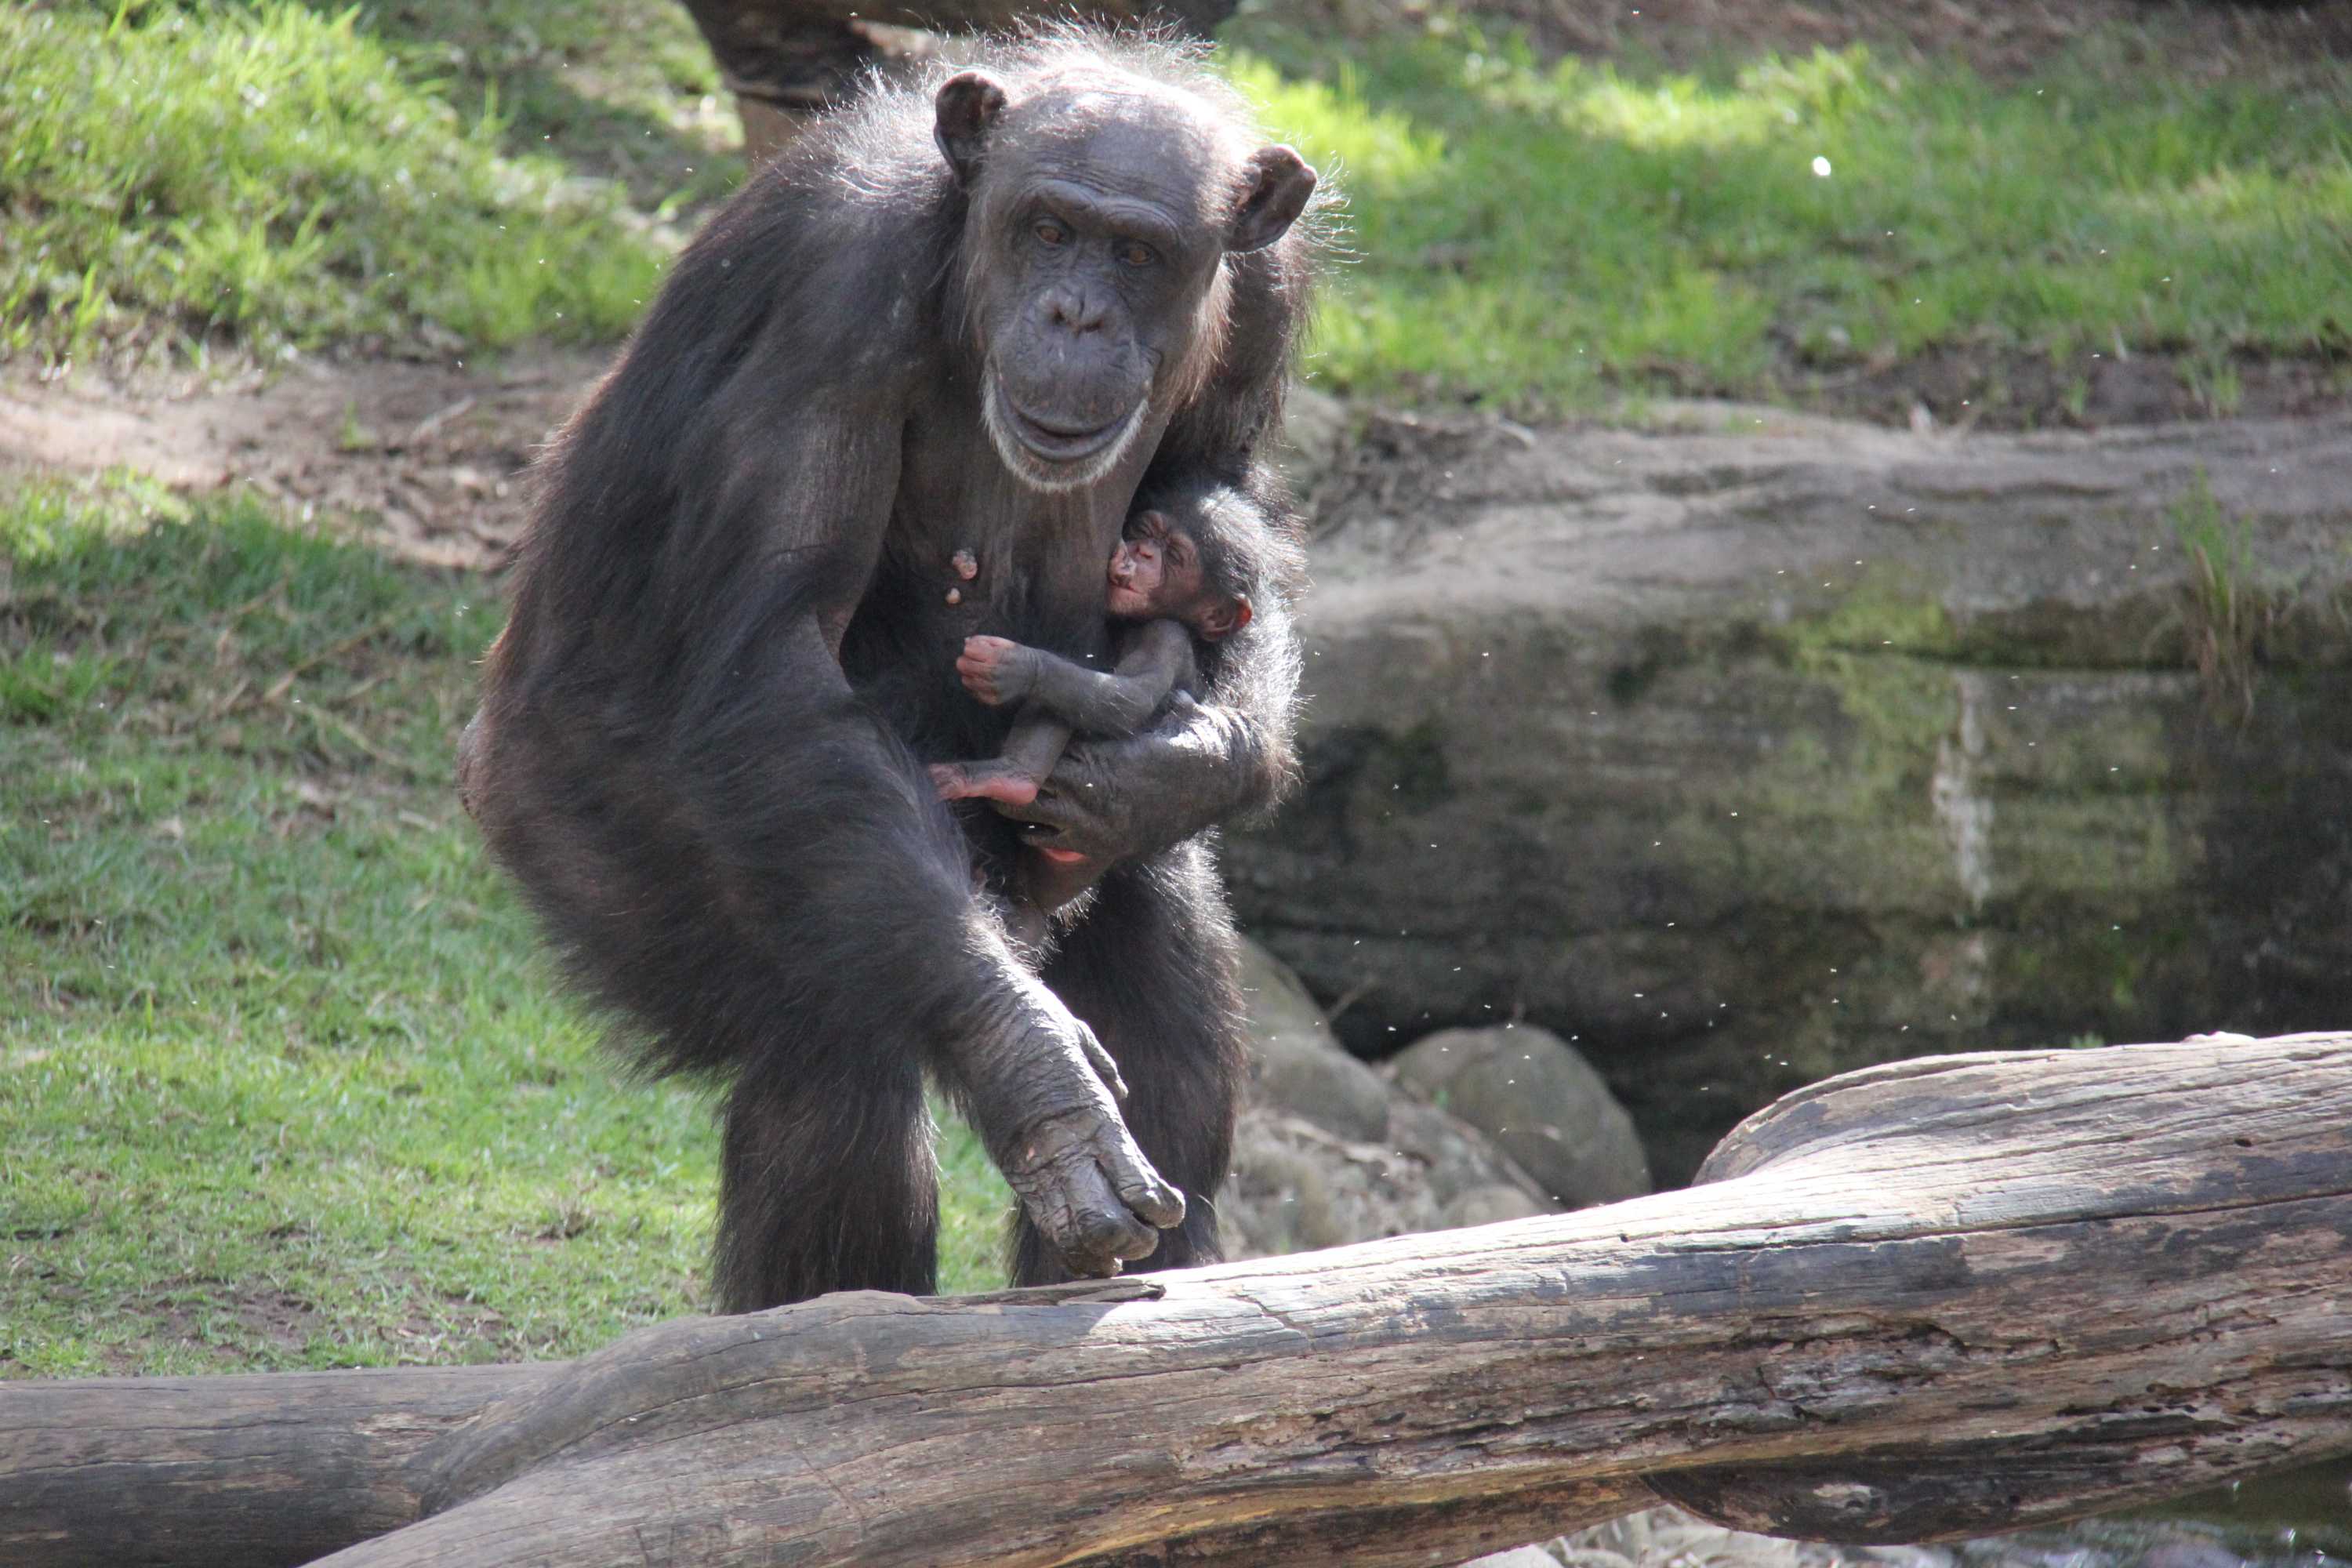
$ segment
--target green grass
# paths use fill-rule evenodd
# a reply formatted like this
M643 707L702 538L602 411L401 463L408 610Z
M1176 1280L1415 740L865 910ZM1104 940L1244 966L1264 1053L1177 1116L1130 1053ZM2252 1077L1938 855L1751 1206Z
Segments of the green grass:
M2225 352L2338 355L2351 340L2339 282L2352 264L2352 123L2343 111L2352 71L2333 72L2328 93L2224 79L2186 81L2113 50L2084 49L2031 79L1996 85L1955 64L1886 64L1859 48L1692 74L1533 59L1523 46L1441 20L1429 35L1382 37L1344 56L1267 21L1243 34L1256 52L1235 68L1273 123L1339 170L1352 205L1354 259L1321 318L1319 370L1337 389L1480 395L1541 405L1590 404L1608 387L1771 395L1808 373L1886 365L1935 350L2066 357L2125 347L2202 353L2210 405L2231 403Z
M716 1136L699 1094L628 1081L550 984L527 919L486 861L446 781L451 748L496 612L478 580L395 567L365 551L286 526L251 500L186 508L155 489L121 479L94 486L29 485L0 498L0 1375L180 1372L577 1354L636 1324L696 1310L708 1235ZM947 1288L1001 1285L994 1236L1006 1198L968 1133L948 1136Z
M731 103L721 89L716 66L683 6L668 0L366 0L354 8L358 30L384 41L416 76L437 82L436 90L455 103L479 103L488 96L499 106L501 149L514 155L551 155L574 173L618 183L637 207L660 216L694 209L732 190L745 174ZM315 0L314 9L331 14L346 0Z
M2352 70L2307 68L2294 81L2180 76L2097 38L2026 80L1989 82L1954 62L1876 60L1864 50L1728 63L1706 72L1536 60L1522 44L1444 15L1360 41L1286 30L1277 10L1236 23L1230 67L1279 129L1338 171L1350 196L1351 258L1323 310L1315 368L1331 387L1392 396L1480 397L1541 412L1662 390L1792 397L1935 354L2079 363L2115 348L2174 353L2200 405L2226 415L2244 397L2238 354L2341 357L2348 336L2337 281L2352 265ZM343 12L288 0L71 1L0 13L0 349L53 359L125 346L233 342L263 352L353 342L438 352L547 337L614 339L632 321L678 227L740 178L729 107L684 9L664 0L381 0ZM2036 396L2057 417L2071 411L2063 376Z
M327 17L283 0L193 3L0 9L0 350L62 360L104 349L194 345L225 334L262 353L371 338L413 352L506 344L530 338L606 339L625 331L656 282L664 253L612 184L581 181L551 153L513 153L493 94L464 92L360 27L352 12Z
M1444 17L1355 43L1290 33L1269 13L1240 24L1231 68L1279 130L1339 171L1350 196L1353 259L1323 310L1316 367L1336 389L1576 408L1629 390L1801 395L1810 377L1875 371L1938 352L2071 359L2115 348L2179 353L2197 397L2224 414L2242 396L2233 353L2341 354L2347 336L2336 283L2352 259L2352 153L2340 72L2288 85L2181 78L2095 43L2027 80L1993 84L1954 64L1874 61L1864 50L1748 61L1698 74L1534 59L1522 44ZM681 7L649 0L396 0L333 13L284 0L136 0L117 11L85 4L0 11L0 343L55 359L116 344L232 338L264 352L361 339L438 350L548 336L609 340L626 329L657 274L669 216L697 210L741 176L713 69Z

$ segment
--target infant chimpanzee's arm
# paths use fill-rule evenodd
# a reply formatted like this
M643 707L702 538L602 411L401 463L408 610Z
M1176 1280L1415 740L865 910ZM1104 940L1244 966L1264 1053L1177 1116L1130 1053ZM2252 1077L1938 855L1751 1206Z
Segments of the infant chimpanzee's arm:
M1033 647L995 637L970 637L957 664L967 688L984 703L1020 702L1026 717L1048 713L1080 733L1117 738L1133 734L1150 721L1174 690L1196 679L1192 633L1181 622L1163 618L1141 624L1124 635L1119 657L1112 672L1098 671Z
M999 757L992 760L933 764L929 771L941 799L988 798L1020 805L1032 800L1076 731L1113 738L1133 734L1152 718L1173 690L1198 679L1191 632L1181 622L1163 618L1128 630L1115 670L1103 673L1006 638L986 637L968 638L957 665L968 690L988 705L1020 704L1019 714Z

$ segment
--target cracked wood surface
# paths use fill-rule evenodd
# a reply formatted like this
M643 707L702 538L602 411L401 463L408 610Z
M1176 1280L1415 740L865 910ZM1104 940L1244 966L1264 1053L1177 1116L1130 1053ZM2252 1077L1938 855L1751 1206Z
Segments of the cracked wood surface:
M1142 1279L954 1300L847 1293L771 1313L661 1324L569 1365L0 1384L0 1559L15 1563L297 1563L336 1547L335 1564L912 1564L1440 1563L1669 1500L1737 1527L1839 1540L1916 1540L2045 1521L2352 1450L2352 1034L1919 1059L1846 1076L1787 1097L1736 1131L1689 1189L1582 1212Z

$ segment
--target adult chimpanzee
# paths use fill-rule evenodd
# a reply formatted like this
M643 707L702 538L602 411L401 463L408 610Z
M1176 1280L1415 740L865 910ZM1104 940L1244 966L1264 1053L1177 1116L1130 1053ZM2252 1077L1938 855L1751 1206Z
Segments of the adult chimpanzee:
M1214 487L1277 530L1296 527L1277 480L1253 455L1278 419L1282 379L1305 307L1313 173L1288 147L1261 145L1234 98L1170 47L1068 33L994 51L976 68L875 96L818 126L755 177L688 249L619 363L549 453L459 772L494 855L519 878L575 979L642 1041L654 1066L726 1079L716 1294L744 1310L842 1288L933 1289L936 1181L921 1087L927 1067L952 1089L1021 1201L1014 1273L1024 1282L1214 1258L1211 1194L1226 1167L1239 1058L1231 928L1202 828L1272 798L1287 774L1297 649L1279 602L1221 647L1210 694L1132 739L1076 744L1027 807L940 805L923 763L995 752L1006 717L963 690L954 663L967 637L992 633L1084 660L1108 652L1103 570L1139 485ZM1018 960L974 877L1002 885L1023 839L1107 869L1091 909L1034 974Z

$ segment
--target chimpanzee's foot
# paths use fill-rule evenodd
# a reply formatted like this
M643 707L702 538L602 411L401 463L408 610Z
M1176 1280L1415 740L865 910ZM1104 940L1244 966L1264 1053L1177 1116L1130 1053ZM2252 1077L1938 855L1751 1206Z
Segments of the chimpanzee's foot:
M1016 805L1028 804L1035 799L1039 782L999 763L935 763L929 768L940 800L985 799Z

